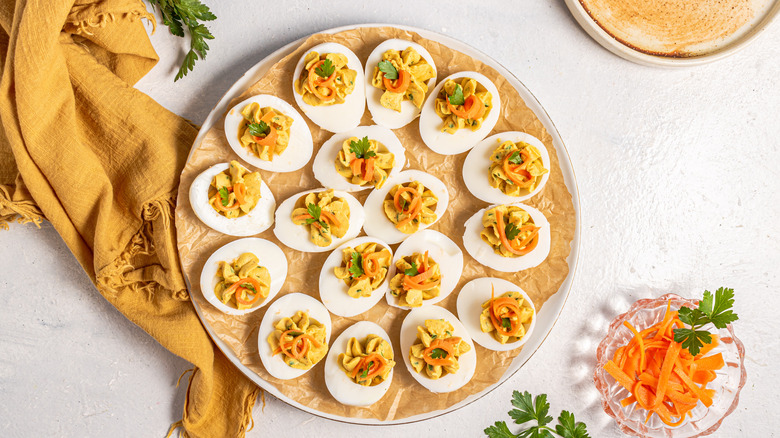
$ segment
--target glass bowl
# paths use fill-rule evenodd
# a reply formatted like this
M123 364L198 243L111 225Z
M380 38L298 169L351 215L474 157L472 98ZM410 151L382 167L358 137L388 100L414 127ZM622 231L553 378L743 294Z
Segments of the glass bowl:
M746 372L744 366L744 345L735 335L731 325L719 330L710 325L703 327L711 332L717 330L721 343L706 355L722 353L726 365L716 372L717 378L707 387L716 391L713 397L713 403L709 408L700 403L692 410L681 425L674 427L669 426L662 422L658 416L654 414L646 424L647 412L635 403L623 407L620 402L631 394L603 369L604 364L613 357L616 350L621 346L626 345L633 336L630 330L623 325L623 321L628 321L639 331L661 320L666 310L667 301L671 301L671 309L676 310L683 306L694 308L698 306L698 300L686 299L674 294L667 294L654 299L643 299L638 301L625 313L618 316L610 325L607 336L600 342L596 355L597 362L594 377L595 384L602 397L602 407L607 414L615 419L620 429L626 434L645 438L657 438L664 437L687 438L698 437L711 434L717 430L724 419L736 409L739 399L739 394L746 382Z

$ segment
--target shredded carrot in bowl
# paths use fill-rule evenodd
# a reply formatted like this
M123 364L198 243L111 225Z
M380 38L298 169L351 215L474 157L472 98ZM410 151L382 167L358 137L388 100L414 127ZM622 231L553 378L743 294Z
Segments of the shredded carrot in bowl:
M641 408L648 411L646 422L655 414L666 424L673 427L683 424L690 412L699 402L708 407L712 405L715 391L706 387L717 377L714 371L721 369L725 365L722 353L705 356L720 343L717 335L713 335L711 343L705 345L696 356L692 356L680 343L674 341L673 330L684 326L676 311L671 311L671 302L667 302L667 308L663 319L650 327L639 331L627 321L623 323L633 334L629 342L616 350L613 357L602 368L631 394L620 402L625 407L635 403Z

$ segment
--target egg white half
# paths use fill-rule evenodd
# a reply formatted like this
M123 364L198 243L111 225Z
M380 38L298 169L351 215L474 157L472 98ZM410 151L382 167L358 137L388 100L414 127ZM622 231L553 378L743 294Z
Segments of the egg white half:
M365 68L366 100L374 122L391 129L398 129L406 125L416 118L421 111L411 101L403 100L401 104L401 112L386 108L380 104L380 99L384 91L371 85L374 69L382 59L382 55L388 50L397 50L401 52L409 47L414 48L433 68L436 73L436 68L432 55L423 47L416 43L400 39L389 39L378 45L369 56ZM436 84L436 76L427 81L428 91L427 97Z
M464 181L469 191L476 197L486 202L499 204L523 201L533 196L541 191L549 178L550 173L544 173L533 192L521 191L522 195L517 197L507 195L498 188L491 187L489 179L489 171L491 164L490 158L494 150L503 142L509 140L515 143L524 142L533 146L539 151L543 165L546 169L550 170L550 158L546 147L539 139L527 133L512 131L493 135L482 141L471 150L464 161L463 172Z
M345 55L348 60L347 67L357 72L353 91L345 97L345 102L341 104L315 106L305 103L300 95L296 92L293 84L293 92L296 103L311 120L323 129L334 133L347 131L358 126L365 110L365 80L363 67L357 56L349 49L341 44L328 42L313 47L305 51L296 66L293 76L293 83L298 79L305 65L304 61L307 54L314 51L321 55L325 53L339 53Z
M257 234L269 228L274 222L273 212L276 208L276 203L273 194L265 181L261 181L261 198L253 209L243 216L233 219L220 215L208 202L208 193L211 183L215 176L229 168L229 163L220 163L210 167L197 176L191 185L189 195L192 208L198 218L209 227L224 234L235 236L249 236Z
M436 195L438 201L435 211L437 218L432 224L420 225L420 231L433 225L445 214L450 199L446 185L436 177L430 174L417 170L410 169L399 173L387 180L381 189L376 189L371 192L365 202L366 220L364 227L366 234L380 239L390 244L394 244L402 241L410 236L398 230L385 214L383 204L386 196L393 187L399 184L415 181L419 181Z
M355 247L368 242L374 242L390 251L391 256L393 252L389 245L378 239L366 236L357 238L344 243L334 250L323 263L319 278L319 291L322 302L331 313L345 317L351 317L368 311L381 300L388 288L389 280L388 275L378 288L373 291L369 297L354 298L348 295L349 288L343 280L337 278L334 273L334 269L341 266L343 258L343 250L348 247Z
M348 193L337 190L333 192L335 196L346 200L350 210L349 226L345 235L340 238L333 237L332 243L326 247L319 247L310 241L307 227L296 225L292 222L291 216L298 199L310 193L325 191L326 189L320 188L302 192L291 196L281 203L275 214L276 224L273 231L280 242L293 249L304 252L323 252L332 250L343 243L356 237L360 232L364 224L365 218L363 207L355 197Z
M231 148L242 160L260 169L278 172L291 172L304 167L311 157L313 150L313 142L311 133L305 120L292 105L277 97L269 95L257 95L249 98L231 108L225 118L225 134ZM284 115L292 118L293 122L290 128L290 135L288 147L278 156L274 156L273 161L266 161L259 158L241 145L238 135L240 124L245 120L241 114L242 109L252 103L258 103L261 108L271 107L279 111Z
M226 314L235 315L241 315L249 313L261 308L273 300L283 285L287 276L288 264L285 255L277 245L267 240L259 238L242 238L229 243L216 250L207 260L201 272L200 282L201 292L208 302ZM218 282L216 275L220 261L231 262L245 252L250 252L259 258L259 266L263 266L268 269L271 280L269 295L253 308L239 310L223 303L216 297L214 290Z
M453 74L441 81L431 93L424 103L421 113L419 124L421 137L426 145L435 152L444 155L456 155L469 150L486 137L497 123L501 109L500 97L496 86L486 77L480 73L469 71L464 71ZM481 126L476 132L466 128L459 129L454 135L440 131L444 123L435 110L435 100L444 84L448 79L457 79L464 77L468 77L476 80L491 93L493 107Z
M462 251L453 241L443 234L434 230L423 230L414 234L402 242L397 249L388 273L388 279L392 279L396 274L396 262L402 258L417 253L423 254L428 250L429 257L439 264L442 277L439 296L423 301L422 306L438 303L448 296L457 285L461 277L464 263ZM399 305L399 298L392 296L389 286L385 294L388 304L403 309L409 309L409 307Z
M388 179L401 171L406 163L405 149L391 130L374 124L373 126L361 126L343 133L336 133L321 146L314 160L313 167L314 176L323 186L343 191L352 192L373 188L373 185L367 184L362 186L351 183L336 171L335 162L344 142L351 137L356 137L360 139L367 136L370 140L375 140L383 144L389 152L394 154L394 165L388 175Z
M290 367L284 362L282 353L274 355L267 339L270 334L275 330L274 325L284 317L293 317L297 311L303 311L308 313L310 318L315 319L326 328L326 344L331 339L332 325L330 315L325 307L319 301L312 297L301 293L290 293L280 298L270 305L264 316L258 329L258 351L263 365L268 373L278 379L287 380L299 377L311 370L303 370ZM312 367L318 366L319 362Z
M459 318L475 342L486 348L496 351L509 351L521 347L530 337L535 326L536 318L536 310L533 303L525 291L518 286L506 280L492 277L474 279L466 284L459 293L457 300L457 310ZM524 298L524 304L530 305L533 310L533 317L530 323L524 324L525 334L522 338L514 342L502 344L496 340L492 333L486 333L481 330L480 317L483 310L482 304L491 299L491 286L495 287L495 298L509 291L520 292Z
M325 360L325 383L332 396L339 402L345 405L356 406L368 406L380 400L390 388L393 376L393 370L391 370L386 380L376 386L363 386L356 383L339 367L338 356L346 350L348 342L353 337L362 343L368 335L378 335L390 344L392 350L392 343L386 331L376 324L369 321L362 321L354 324L343 331L332 344ZM393 352L396 363L399 358Z
M411 310L403 321L400 333L400 342L403 361L411 375L424 387L434 393L445 393L454 391L466 385L472 378L476 368L477 356L472 339L462 323L450 312L440 306L425 306ZM460 368L456 373L447 375L438 379L430 379L423 374L417 373L412 367L410 361L410 349L417 339L417 326L424 326L427 319L443 319L449 322L454 328L453 336L460 337L471 346L470 350L458 358Z
M536 248L526 255L515 257L504 257L494 252L493 248L482 240L480 234L483 229L482 218L485 211L497 205L492 205L477 212L465 222L465 232L463 236L464 247L471 256L484 266L503 272L517 272L537 266L543 262L549 254L551 244L550 225L543 213L535 208L519 203L506 204L506 205L520 207L530 215L535 225L541 228L539 232L539 240Z

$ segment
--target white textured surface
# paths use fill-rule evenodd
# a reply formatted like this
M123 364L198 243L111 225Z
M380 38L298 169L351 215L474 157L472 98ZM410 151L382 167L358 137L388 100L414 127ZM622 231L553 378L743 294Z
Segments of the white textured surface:
M284 1L284 12L259 2L206 0L220 19L209 27L216 36L209 54L185 80L172 83L185 44L161 26L152 38L162 60L137 86L171 110L200 123L231 84L260 59L285 44L318 30L354 23L395 22L441 32L474 45L513 71L546 107L568 147L578 180L583 208L581 259L569 302L545 344L518 374L486 397L453 414L412 425L374 428L347 425L310 416L269 397L265 411L254 410L255 428L248 436L341 436L377 432L386 436L426 436L443 431L452 436L477 436L496 419L507 420L512 389L549 393L552 414L568 408L587 423L592 437L622 436L600 407L591 379L595 348L610 320L637 299L673 291L689 297L725 284L737 290L738 334L746 344L748 380L738 408L714 437L773 436L780 423L774 411L776 386L780 371L773 361L780 352L777 341L780 273L780 90L780 24L776 22L756 41L732 57L703 67L669 70L634 65L607 52L580 29L562 2L522 2L522 9L500 1L480 1L487 12L474 12L474 3L455 1L434 3L419 14L411 13L410 4L332 1L326 15L302 1ZM15 225L0 234L0 377L0 436L164 436L170 423L180 418L184 388L175 389L176 378L190 365L166 351L101 298L51 226L45 223L42 230Z

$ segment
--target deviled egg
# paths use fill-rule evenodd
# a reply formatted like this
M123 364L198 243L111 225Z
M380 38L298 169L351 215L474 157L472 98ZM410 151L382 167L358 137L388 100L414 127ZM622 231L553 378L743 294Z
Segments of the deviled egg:
M412 310L403 321L400 333L400 343L403 360L412 376L424 387L434 393L445 393L454 391L466 385L472 378L476 369L477 357L473 342L465 328L452 313L438 306L426 306Z
M333 132L342 132L358 127L365 109L365 78L361 62L351 50L341 44L329 42L318 45L307 50L298 63L293 73L293 90L296 103L311 120L323 129Z
M388 179L382 188L373 190L365 201L366 221L364 227L367 234L380 239L390 244L398 243L419 230L426 229L439 220L446 211L449 200L449 196L447 188L443 182L434 176L418 170L405 170Z
M225 134L231 148L243 160L260 169L278 172L289 172L297 170L306 165L311 157L313 149L312 135L306 122L293 106L278 97L267 95L255 95L236 105L225 116Z
M326 356L332 329L330 314L320 302L310 296L299 293L291 293L280 298L271 304L265 314L258 329L258 351L264 367L275 378L285 380L296 378L306 373Z
M213 165L197 176L191 185L189 195L192 208L197 217L208 226L219 232L234 236L249 236L257 234L269 228L273 223L273 215L276 205L273 194L258 172L250 172L236 161L221 163Z
M344 242L355 238L360 232L363 226L365 218L363 208L359 201L348 193L329 189L320 188L299 193L290 197L281 203L275 214L276 224L274 228L274 233L280 242L293 249L304 252L319 252L330 251Z
M366 100L374 122L391 129L398 129L410 123L419 114L428 92L435 86L437 73L433 57L425 48L414 42L398 39L389 39L378 45L369 56L365 66L366 89Z
M499 93L495 85L485 76L476 72L464 71L451 75L438 84L424 104L419 121L420 135L427 146L435 152L444 155L455 155L469 150L486 137L497 123L501 110Z
M350 317L366 312L379 302L387 290L389 282L388 274L392 260L392 251L389 245L376 238L368 237L360 237L344 243L333 251L323 263L319 278L319 291L322 302L331 313L345 317Z
M500 133L489 137L478 144L468 153L463 166L463 179L469 191L477 198L490 203L509 203L523 201L540 192L549 178L550 158L545 146L538 138L526 133L513 131Z
M314 176L324 187L328 187L349 192L353 192L376 187L381 188L389 178L400 172L406 163L405 149L391 130L381 126L373 126L361 126L346 132L335 134L321 146L314 160L313 167Z
M503 272L516 272L537 266L543 262L549 254L551 243L550 225L543 213L535 208L519 203L501 205L494 205L480 210L466 221L463 239L464 247L471 256L484 266Z
M535 325L536 317L536 310L530 298L521 288L506 280L488 277L475 279L467 283L459 292L457 302L457 310L460 320L475 342L486 348L496 351L509 351L520 347L528 341Z
M286 257L280 248L270 241L259 238L243 238L229 243L216 250L207 260L201 272L200 283L201 291L207 301L226 314L241 315L257 310L273 300L285 282L288 267Z
M457 244L440 232L433 230L423 230L411 236L402 242L397 249L393 258L393 262L388 273L389 283L389 288L385 294L387 302L392 306L406 309L437 303L447 297L457 285L462 274L463 266L463 254Z
M325 382L329 391L336 400L344 405L357 406L368 406L380 400L389 389L393 376L393 370L396 363L391 341L385 330L375 323L368 321L361 321L345 329L332 344L325 363Z

